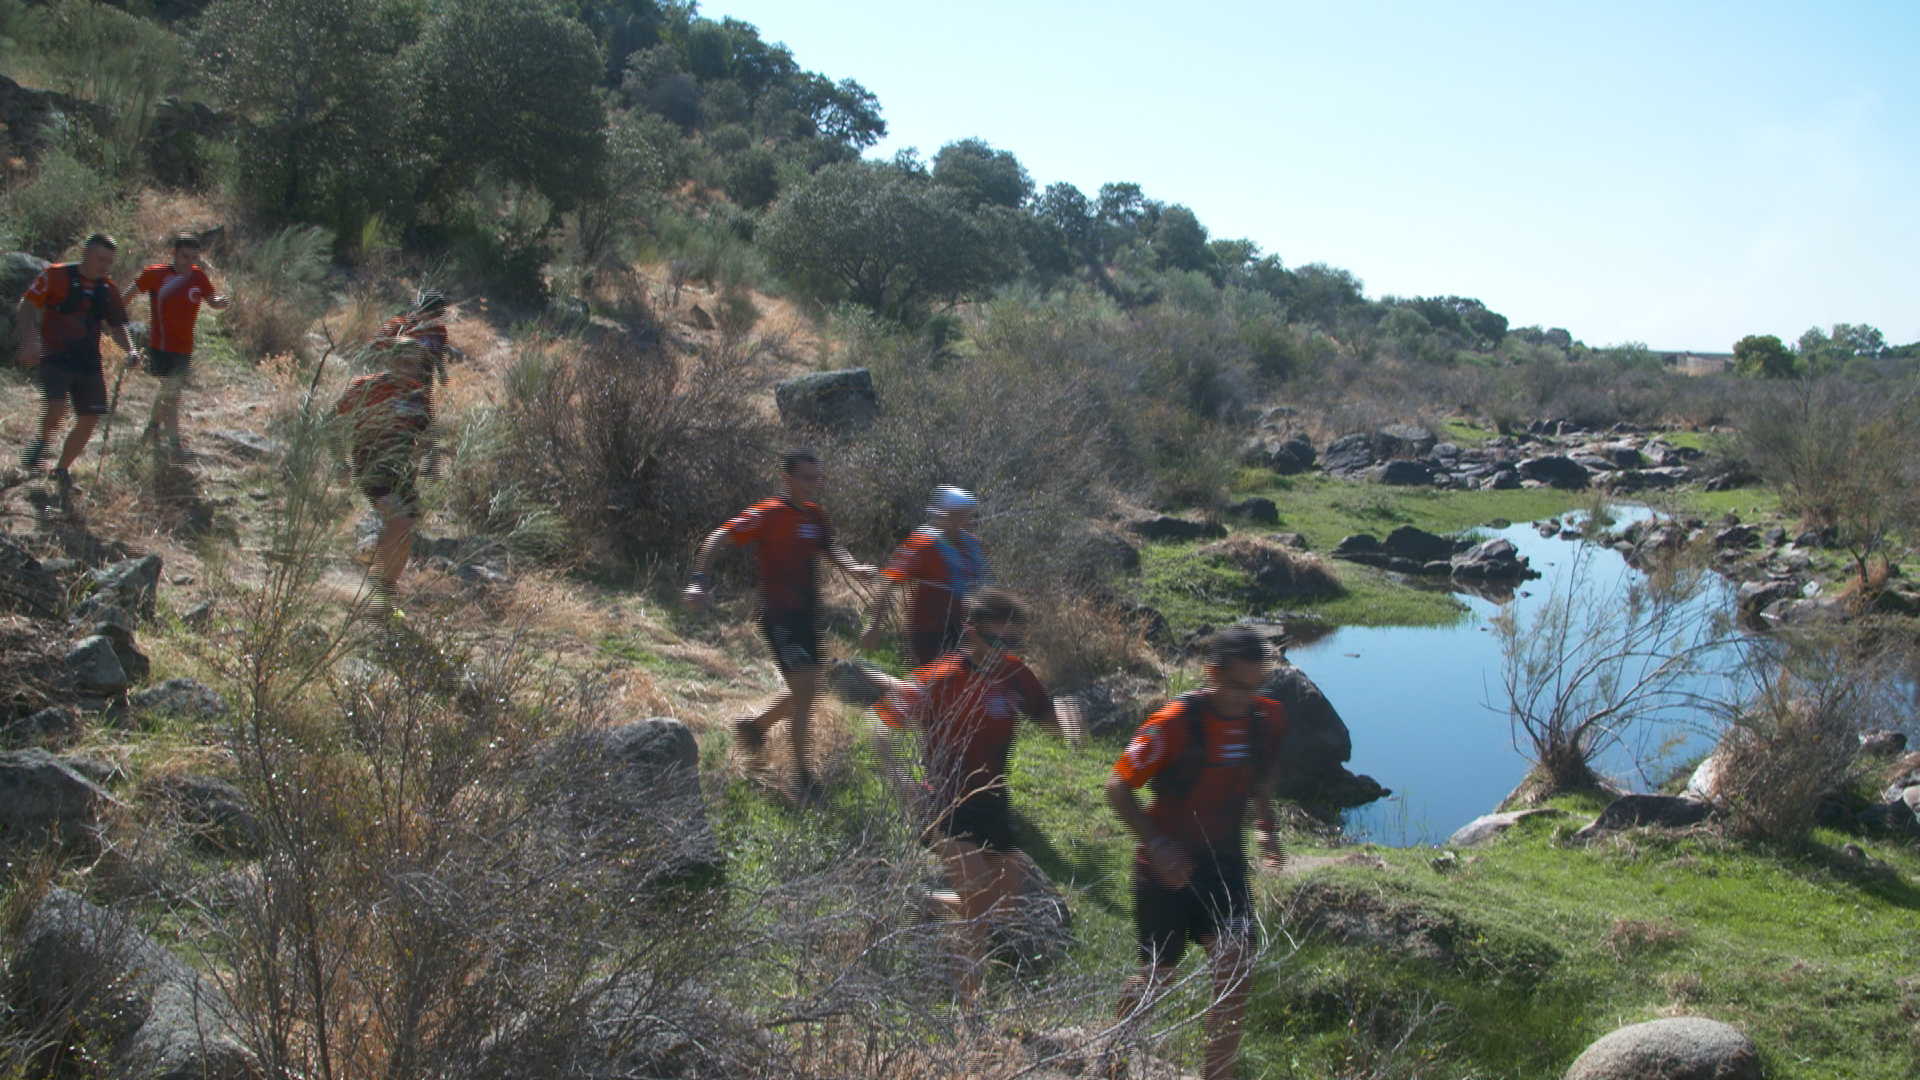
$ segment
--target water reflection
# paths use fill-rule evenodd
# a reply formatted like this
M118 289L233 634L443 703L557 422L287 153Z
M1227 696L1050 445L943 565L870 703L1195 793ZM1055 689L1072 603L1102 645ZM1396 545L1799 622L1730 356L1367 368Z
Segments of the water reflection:
M1350 815L1348 831L1385 844L1440 842L1457 827L1494 808L1526 774L1527 762L1516 749L1502 698L1500 642L1488 623L1503 602L1518 604L1524 617L1548 601L1582 562L1594 604L1616 602L1641 576L1613 549L1543 535L1526 523L1488 533L1511 541L1543 577L1503 590L1456 591L1470 610L1469 618L1447 628L1341 628L1316 637L1306 628L1290 629L1290 656L1321 687L1349 725L1353 741L1352 770L1372 776L1397 792L1394 799ZM1644 741L1623 746L1600 760L1601 771L1630 786L1644 789L1648 777L1664 775L1656 756L1669 763L1706 749L1711 737L1701 730L1643 732L1649 740L1676 734L1678 741L1663 747ZM1726 587L1718 578L1701 603L1722 607L1729 601ZM1644 508L1615 506L1613 513L1622 523L1650 515Z

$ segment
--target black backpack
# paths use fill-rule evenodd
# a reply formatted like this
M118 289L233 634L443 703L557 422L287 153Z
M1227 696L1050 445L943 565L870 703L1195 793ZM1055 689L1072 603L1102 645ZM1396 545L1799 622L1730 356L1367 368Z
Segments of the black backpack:
M1150 785L1157 799L1164 796L1179 798L1191 792L1198 783L1205 767L1206 748L1203 695L1205 691L1192 691L1175 699L1181 707L1180 715L1188 721L1189 737L1179 759L1155 775ZM1256 787L1265 770L1265 721L1256 716L1250 717L1249 734L1249 753Z
M70 315L80 311L83 302L89 306L86 316L89 329L96 328L107 320L111 312L108 295L109 291L108 279L103 279L90 289L82 287L82 277L77 264L69 263L62 265L68 279L68 287L65 297L55 310L59 314Z

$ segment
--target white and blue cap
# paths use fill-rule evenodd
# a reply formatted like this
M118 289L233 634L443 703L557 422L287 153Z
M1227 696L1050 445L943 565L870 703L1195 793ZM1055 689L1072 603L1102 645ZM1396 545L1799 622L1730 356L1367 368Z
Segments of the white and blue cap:
M932 512L949 513L957 511L978 511L978 501L972 493L952 485L940 485L933 493L930 505Z

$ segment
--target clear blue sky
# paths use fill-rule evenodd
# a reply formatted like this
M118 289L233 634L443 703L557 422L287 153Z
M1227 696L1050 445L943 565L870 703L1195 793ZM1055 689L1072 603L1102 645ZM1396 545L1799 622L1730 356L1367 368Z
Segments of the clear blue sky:
M1249 237L1290 265L1324 261L1357 273L1371 295L1475 295L1519 325L1563 326L1593 345L1641 341L1658 348L1724 351L1744 333L1775 333L1790 341L1815 323L1870 322L1900 344L1920 337L1920 2L1735 3L1251 2L1192 0L1183 4L1041 0L934 4L902 0L712 0L701 14L750 21L812 71L856 79L879 96L891 133L876 154L977 136L1016 153L1040 184L1068 180L1090 194L1104 181L1137 181L1150 197L1191 206L1217 237Z

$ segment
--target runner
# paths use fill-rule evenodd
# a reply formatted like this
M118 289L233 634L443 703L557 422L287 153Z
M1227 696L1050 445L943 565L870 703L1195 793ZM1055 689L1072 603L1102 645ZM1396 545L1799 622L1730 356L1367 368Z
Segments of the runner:
M962 987L969 996L976 992L989 941L988 919L1005 914L1003 905L1023 891L1026 877L1015 855L1007 772L1018 716L1025 715L1047 731L1074 744L1080 740L1078 714L1068 703L1051 700L1033 672L1008 650L1022 642L1028 618L1024 604L1004 589L984 588L969 600L958 645L903 682L870 670L865 676L886 694L874 708L888 728L917 730L921 735L924 780L917 792L924 818L933 820L928 830L955 896L942 899L961 921L969 952L962 970Z
M860 646L870 650L879 644L881 625L897 592L904 592L903 624L905 649L915 668L925 666L955 647L961 637L969 595L984 584L989 574L983 547L972 531L978 503L972 494L954 486L936 488L929 505L929 522L911 533L882 571L886 582L876 589L868 608Z
M44 464L50 442L72 411L75 419L51 475L58 488L61 510L69 510L75 493L69 470L90 439L99 418L109 407L99 340L104 325L125 354L127 367L136 362L125 328L128 319L124 301L108 275L119 245L105 233L96 233L86 241L81 262L51 265L37 277L19 302L15 321L23 330L16 362L29 369L38 364L37 381L44 397L37 435L23 455L22 468L31 474ZM28 306L40 308L37 319L29 316Z
M759 589L759 626L787 687L761 714L732 721L737 744L754 753L764 747L767 732L782 719L787 719L792 740L795 793L802 801L816 798L819 790L809 760L811 714L824 657L820 645L820 604L817 556L828 555L841 570L865 584L878 576L875 567L858 563L835 538L826 512L814 501L824 486L824 472L817 456L807 450L789 450L779 459L783 495L757 503L710 534L697 552L691 584L683 592L683 604L696 611L711 603L709 566L722 541L754 547Z
M423 291L418 295L414 310L388 319L375 334L372 344L377 351L391 348L397 340L405 338L419 342L427 348L436 373L443 384L447 378L447 359L452 350L445 321L447 302L444 294L436 291Z
M200 264L201 243L197 235L185 231L174 238L171 263L156 263L143 269L126 291L123 299L130 305L136 293L145 292L149 298L149 328L145 359L147 373L161 380L160 390L155 398L142 441L164 438L174 461L182 460L179 412L181 397L190 376L195 326L202 301L215 310L224 310L230 305L227 296L217 294L210 279Z
M1105 786L1109 804L1138 841L1133 873L1134 918L1142 971L1129 981L1118 1006L1122 1019L1133 1016L1154 988L1167 986L1190 941L1210 950L1213 966L1213 996L1207 1012L1208 1038L1204 1074L1209 1080L1225 1080L1238 1053L1251 961L1252 909L1245 852L1245 820L1252 801L1257 843L1268 866L1277 867L1284 858L1275 837L1270 776L1286 721L1283 707L1259 694L1269 672L1269 648L1257 632L1231 627L1207 641L1204 688L1178 698L1149 717L1130 742ZM1143 810L1135 791L1151 783L1154 801Z
M400 616L396 598L397 583L411 551L412 532L419 513L417 486L419 460L428 442L426 433L433 419L432 364L428 347L405 337L390 343L388 370L354 378L336 405L336 412L346 419L350 469L360 488L383 521L373 563L375 602Z

